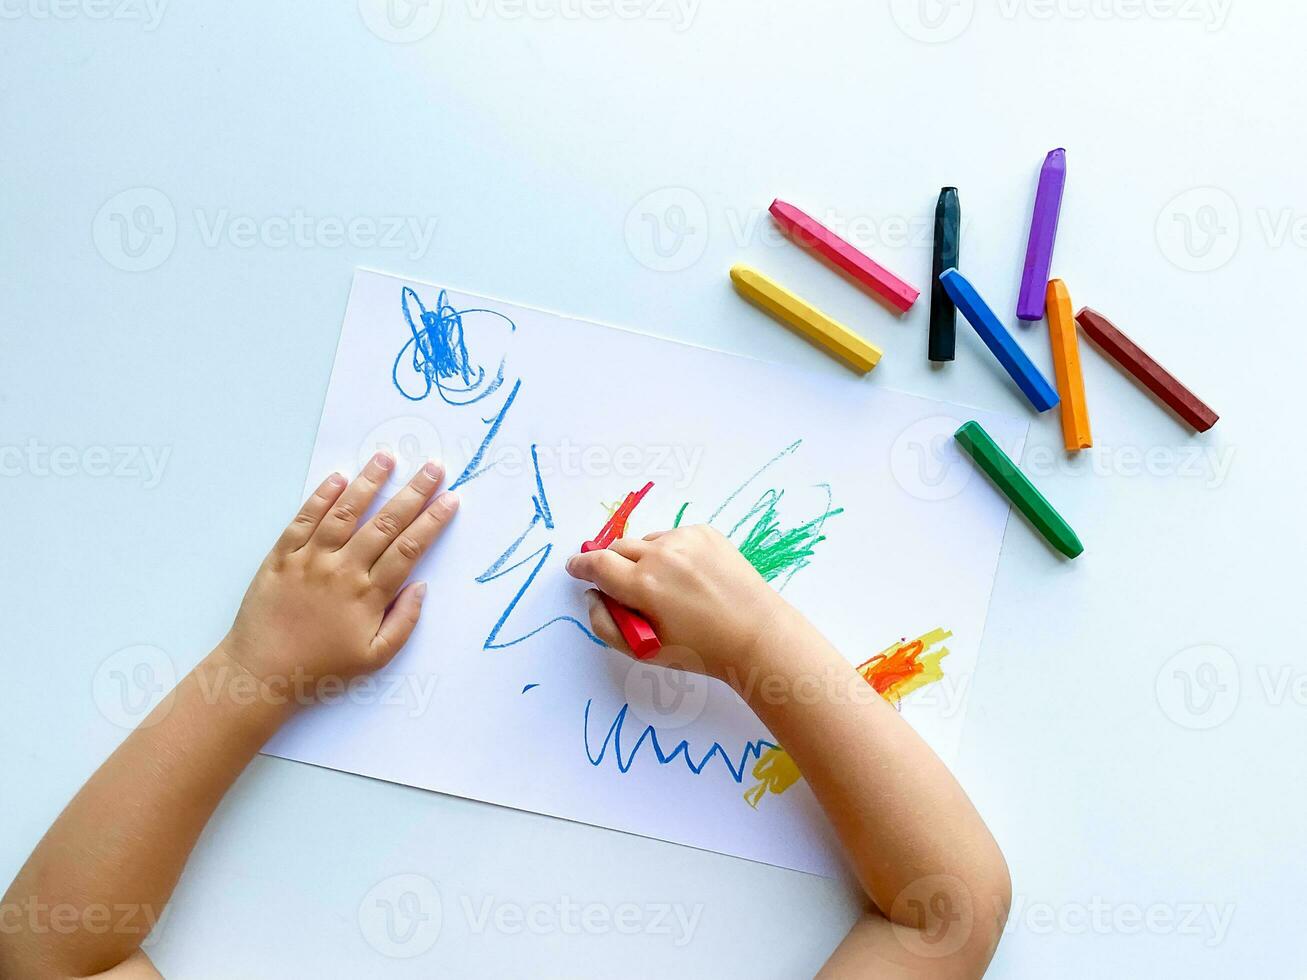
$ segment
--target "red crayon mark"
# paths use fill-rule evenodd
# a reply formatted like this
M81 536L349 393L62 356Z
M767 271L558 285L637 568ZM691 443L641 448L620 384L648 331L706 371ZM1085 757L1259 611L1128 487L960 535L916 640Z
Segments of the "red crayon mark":
M661 643L653 628L645 619L618 603L606 594L600 593L601 598L627 644L638 659L646 660L655 656L661 648ZM629 494L611 516L594 539L584 542L581 548L582 553L606 549L623 535L632 512L654 485L652 480L640 490Z

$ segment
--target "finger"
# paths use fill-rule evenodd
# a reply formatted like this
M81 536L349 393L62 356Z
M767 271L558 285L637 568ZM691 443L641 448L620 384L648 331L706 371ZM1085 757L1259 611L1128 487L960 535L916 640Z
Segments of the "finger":
M633 655L621 635L620 631L596 590L587 590L586 595L592 632L607 646L629 656Z
M366 568L371 568L390 545L420 514L438 487L443 475L443 469L433 461L425 464L413 477L406 486L393 497L348 541L343 550Z
M337 550L346 543L354 532L359 520L368 509L380 488L384 485L394 464L394 458L388 453L383 451L375 454L360 474L348 487L321 521L311 537L310 544L329 550Z
M459 497L457 493L447 491L442 493L413 520L386 549L372 567L370 575L374 585L388 594L394 593L411 573L415 564L446 527L458 509Z
M404 589L384 616L370 647L374 669L389 663L408 640L419 619L422 605L427 591L427 583L417 582Z
M610 549L620 555L633 561L638 561L652 550L651 542L632 538L622 538L613 542Z
M277 541L274 550L282 554L288 554L297 550L308 541L321 521L339 497L347 485L345 478L338 473L333 473L322 483L308 500L304 503L299 512Z
M666 535L672 533L672 529L657 531L644 535L643 540L647 542L653 542Z
M625 605L637 607L644 592L639 588L635 563L610 549L603 549L573 556L567 563L566 570L573 577L591 582L603 592Z

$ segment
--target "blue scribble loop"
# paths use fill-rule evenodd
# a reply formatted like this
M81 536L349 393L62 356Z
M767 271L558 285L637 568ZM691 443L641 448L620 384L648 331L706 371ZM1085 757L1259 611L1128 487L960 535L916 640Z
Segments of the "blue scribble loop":
M434 389L445 402L452 405L469 405L495 392L504 382L505 361L502 356L492 376L470 351L465 319L477 315L493 317L506 324L510 333L516 330L516 325L507 317L493 310L479 309L457 310L449 303L445 289L439 293L435 310L428 310L412 288L404 287L401 293L401 304L411 335L396 357L392 370L392 379L398 391L407 399L417 401L425 399ZM409 369L416 378L408 377Z

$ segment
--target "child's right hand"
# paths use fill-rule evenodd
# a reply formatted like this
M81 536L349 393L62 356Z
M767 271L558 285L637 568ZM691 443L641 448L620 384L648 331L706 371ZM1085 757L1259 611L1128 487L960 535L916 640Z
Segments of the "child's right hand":
M644 539L620 538L609 549L574 555L566 566L571 576L593 583L599 590L648 619L663 643L663 650L648 662L694 670L725 680L745 668L762 637L790 608L725 536L708 526L693 526L647 535ZM596 592L588 593L591 623L596 635L612 648L631 654Z

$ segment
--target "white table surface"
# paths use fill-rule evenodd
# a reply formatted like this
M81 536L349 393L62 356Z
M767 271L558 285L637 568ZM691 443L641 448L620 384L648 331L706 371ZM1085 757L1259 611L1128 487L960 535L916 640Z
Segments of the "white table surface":
M106 710L106 670L125 647L153 645L183 670L220 637L259 558L297 505L353 268L359 264L830 373L843 370L734 296L725 272L738 259L764 268L886 349L871 383L1017 413L1025 406L969 329L960 326L958 362L936 371L925 360L925 301L900 322L774 233L764 211L775 195L842 222L884 263L925 286L934 200L942 183L962 188L965 267L1001 312L1013 310L1038 166L1049 147L1067 145L1071 173L1054 267L1077 299L1112 316L1224 415L1212 433L1192 436L1095 351L1084 355L1097 448L1067 463L1055 414L1035 421L1025 462L1088 544L1083 559L1063 563L1018 520L1008 527L958 771L1012 864L1016 904L994 976L1295 976L1304 964L1304 672L1300 517L1304 450L1298 416L1305 342L1294 297L1304 269L1302 42L1307 10L1284 0L1039 0L780 3L776 0L447 0L416 8L376 3L0 0L0 492L4 513L0 878L9 879L68 798L125 733ZM261 757L224 802L193 857L151 954L169 976L795 976L814 971L856 915L847 885L642 839ZM358 913L366 895L425 878L443 914L415 922L424 952L397 958ZM1020 334L1040 365L1050 367L1042 324ZM654 922L660 907L698 917L688 931ZM368 237L393 217L407 223L393 243ZM641 908L633 929L613 923L625 902Z

